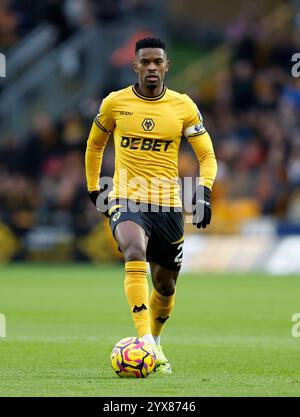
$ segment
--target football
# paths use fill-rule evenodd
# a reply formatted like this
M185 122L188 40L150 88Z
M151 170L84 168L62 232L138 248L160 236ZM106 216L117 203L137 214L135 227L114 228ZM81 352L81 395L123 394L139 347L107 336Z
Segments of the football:
M112 351L111 356L111 366L120 378L147 378L155 368L155 354L152 346L143 340L136 337L126 337L117 342Z

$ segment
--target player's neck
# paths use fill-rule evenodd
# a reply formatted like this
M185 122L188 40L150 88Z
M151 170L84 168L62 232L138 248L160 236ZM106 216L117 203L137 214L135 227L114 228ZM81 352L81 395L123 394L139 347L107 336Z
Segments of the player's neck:
M135 87L138 92L142 95L146 97L154 97L158 96L163 92L164 88L164 84L162 84L158 86L154 89L150 89L145 86L142 86L142 85L138 83Z

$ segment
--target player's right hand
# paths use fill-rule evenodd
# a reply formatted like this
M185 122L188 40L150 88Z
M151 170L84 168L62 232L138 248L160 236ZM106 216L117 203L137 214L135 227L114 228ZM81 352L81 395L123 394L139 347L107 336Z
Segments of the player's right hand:
M110 217L108 213L108 197L107 195L103 195L103 192L107 190L105 189L100 189L100 191L96 190L88 193L91 200L96 207L97 211L98 211L103 214L107 217L109 218Z

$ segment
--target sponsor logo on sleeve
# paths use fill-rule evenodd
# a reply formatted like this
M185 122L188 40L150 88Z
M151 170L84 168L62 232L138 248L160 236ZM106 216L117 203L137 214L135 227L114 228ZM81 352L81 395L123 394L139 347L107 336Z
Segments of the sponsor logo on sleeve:
M186 129L184 133L185 136L187 137L203 133L205 132L205 126L204 128L203 124L197 124L192 126L191 126Z

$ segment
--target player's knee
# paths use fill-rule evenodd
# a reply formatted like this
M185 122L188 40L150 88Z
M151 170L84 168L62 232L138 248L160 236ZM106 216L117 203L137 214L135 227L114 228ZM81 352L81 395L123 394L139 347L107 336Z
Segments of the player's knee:
M123 252L125 262L134 261L145 261L146 259L146 250L142 246L134 244L131 244L127 246L127 247Z
M155 289L163 296L170 296L174 294L175 293L176 283L176 279L175 279L172 278L167 281L164 281L156 282Z

